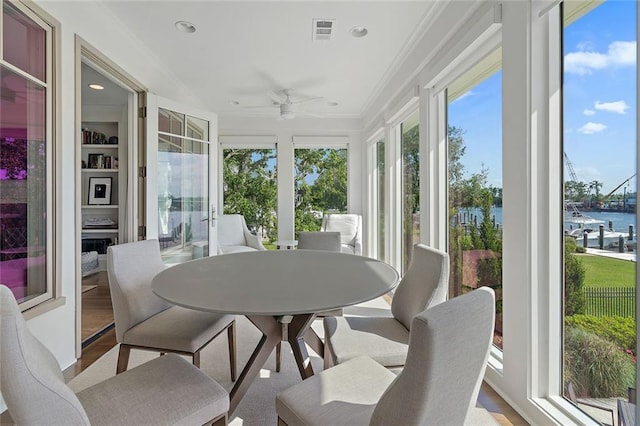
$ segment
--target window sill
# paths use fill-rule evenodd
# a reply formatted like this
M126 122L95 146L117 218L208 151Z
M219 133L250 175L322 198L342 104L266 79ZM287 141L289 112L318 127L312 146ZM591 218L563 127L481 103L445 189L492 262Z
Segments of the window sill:
M57 298L50 299L35 306L23 312L25 320L31 319L62 306L66 303L66 297L59 297Z

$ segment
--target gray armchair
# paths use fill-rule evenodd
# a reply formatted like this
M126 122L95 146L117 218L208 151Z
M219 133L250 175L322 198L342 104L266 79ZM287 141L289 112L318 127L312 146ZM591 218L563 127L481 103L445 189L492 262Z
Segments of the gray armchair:
M160 298L153 293L150 286L152 278L165 268L161 258L158 240L148 240L112 246L107 249L107 269L113 307L117 341L120 345L117 369L117 374L126 370L131 349L138 349L191 355L195 366L199 367L201 349L223 332L227 330L229 345L229 358L232 381L236 376L235 325L235 316L197 311L174 305Z
M259 237L251 233L248 228L245 220L243 216L239 214L229 214L227 215L220 215L218 219L218 241L221 254L258 250L266 250Z
M74 425L173 424L226 424L229 405L229 396L225 389L203 372L175 354L163 356L92 386L76 394L65 384L62 372L54 356L31 334L11 292L7 287L0 285L0 389L13 421L21 425L41 425L45 424Z
M445 301L447 296L449 276L449 258L447 253L417 243L414 248L411 264L396 289L391 306L392 317L324 317L325 352L324 356L325 368L341 363L361 355L367 355L386 367L401 367L404 363L407 354L411 321L421 311Z
M486 367L492 341L495 315L495 300L493 290L483 287L419 313L412 321L408 354L404 368L398 376L370 358L362 356L319 373L278 394L276 400L276 409L280 424L293 425L462 425L472 421L477 424L495 424L491 416L478 421L480 415L475 406Z
M301 231L298 235L298 249L302 249L317 250L339 252L341 251L341 241L339 232L317 232Z

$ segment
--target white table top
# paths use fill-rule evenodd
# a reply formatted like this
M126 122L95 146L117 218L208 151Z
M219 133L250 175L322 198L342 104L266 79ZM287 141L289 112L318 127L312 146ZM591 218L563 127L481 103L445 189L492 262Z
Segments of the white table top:
M159 273L151 282L152 291L162 298L180 306L205 311L249 315L287 315L325 311L355 304L379 297L394 288L399 283L399 275L396 270L386 263L366 257L334 252L305 250L289 250L285 251L266 251L244 252L201 258L171 267Z

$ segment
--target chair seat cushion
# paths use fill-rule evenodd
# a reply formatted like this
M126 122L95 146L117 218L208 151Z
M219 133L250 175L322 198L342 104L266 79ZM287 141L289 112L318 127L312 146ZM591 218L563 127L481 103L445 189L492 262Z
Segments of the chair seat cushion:
M323 371L291 387L276 396L276 410L278 415L288 426L303 425L368 425L377 402L383 393L397 376L370 358L363 356ZM330 400L327 395L331 396Z
M229 396L225 389L199 369L175 354L167 354L90 387L78 393L78 398L85 409L92 425L159 424L169 424L202 425L227 412L229 408Z
M254 248L249 246L243 245L221 245L220 248L222 253L225 254L241 252L256 251L258 250Z
M325 317L324 322L325 339L328 343L326 349L327 355L332 357L332 364L339 364L361 355L367 355L386 367L402 366L405 362L408 350L409 332L399 321L392 317Z
M171 306L125 332L122 343L139 346L147 346L157 348L165 348L169 351L175 351L194 352L201 348L234 320L236 316L197 311L176 306Z

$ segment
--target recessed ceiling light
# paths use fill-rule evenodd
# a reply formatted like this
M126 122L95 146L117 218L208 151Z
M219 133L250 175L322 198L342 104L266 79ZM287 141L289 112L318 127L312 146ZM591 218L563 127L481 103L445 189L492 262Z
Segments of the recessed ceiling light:
M178 21L175 23L175 27L180 31L186 33L194 33L196 30L196 26L190 22L186 21Z
M104 90L104 86L97 84L89 84L88 87L95 90Z
M353 37L358 38L365 37L368 33L368 32L367 28L361 26L358 26L351 28L350 33Z

